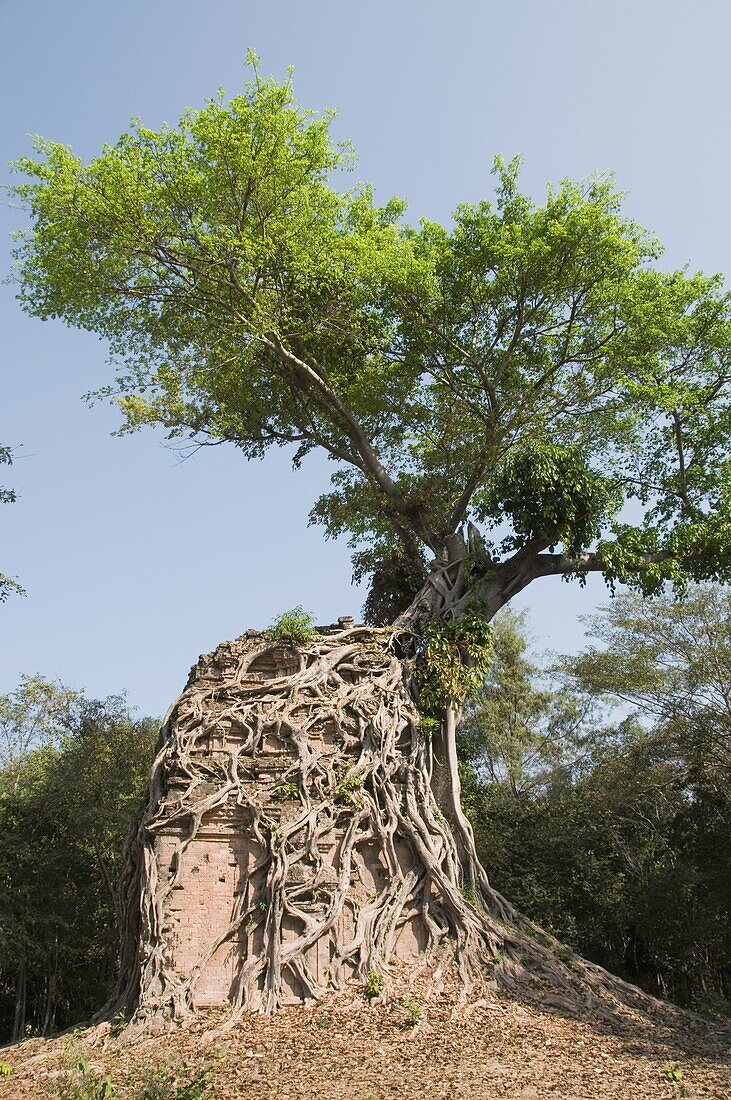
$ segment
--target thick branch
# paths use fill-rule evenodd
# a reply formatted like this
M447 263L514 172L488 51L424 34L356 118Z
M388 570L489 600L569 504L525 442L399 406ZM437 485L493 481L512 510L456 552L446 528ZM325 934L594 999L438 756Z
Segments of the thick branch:
M279 335L259 336L262 344L293 368L306 384L312 387L344 426L352 443L363 463L362 468L379 489L388 499L392 507L402 518L406 518L414 531L435 552L439 550L438 540L409 505L374 450L361 424L335 391L313 367L284 346Z
M587 552L577 555L540 553L536 555L533 561L533 579L540 577L556 575L564 575L575 572L579 573L600 572L606 568L605 564L599 555L593 552ZM660 560L660 555L648 555L644 556L647 562L654 560Z

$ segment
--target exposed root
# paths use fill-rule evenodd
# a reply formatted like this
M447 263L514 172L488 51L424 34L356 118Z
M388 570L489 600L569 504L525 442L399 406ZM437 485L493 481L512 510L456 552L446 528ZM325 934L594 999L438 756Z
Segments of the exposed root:
M407 685L408 665L397 656L394 631L357 628L318 634L306 648L277 650L287 672L264 680L254 672L258 660L274 649L265 635L248 636L221 648L200 665L166 718L151 778L149 806L128 847L128 926L120 992L110 1011L133 1010L138 1020L160 1015L180 1019L195 1010L197 987L209 961L224 944L239 944L229 998L233 1015L243 1010L275 1011L294 987L303 1000L319 1000L350 983L382 982L385 993L404 958L403 942L411 944L411 971L426 974L435 989L449 970L462 991L462 1003L477 1002L495 989L514 990L569 1009L592 1009L605 994L652 1000L562 949L553 939L519 916L491 887L476 855L470 827L458 814L454 835L432 794L432 751ZM181 972L170 938L169 904L200 828L222 813L232 816L252 841L253 856L227 925L202 949L194 965ZM173 838L173 858L164 863L158 858L158 841ZM329 961L324 976L313 960L324 939ZM279 770L261 771L262 760L279 760Z

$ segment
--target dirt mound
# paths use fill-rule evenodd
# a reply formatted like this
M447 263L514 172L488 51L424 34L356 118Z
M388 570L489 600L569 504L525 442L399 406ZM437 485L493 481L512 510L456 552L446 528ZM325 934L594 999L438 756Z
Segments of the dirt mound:
M610 1021L589 1017L576 1019L503 998L464 1015L446 997L427 1007L415 999L374 1005L363 999L333 997L316 1007L288 1007L272 1018L248 1014L226 1029L226 1017L215 1011L198 1014L189 1026L158 1034L140 1033L131 1028L116 1035L108 1024L51 1040L30 1040L2 1052L2 1060L14 1068L12 1075L0 1080L0 1097L4 1100L55 1097L72 1063L82 1055L88 1060L87 1074L110 1075L121 1099L139 1097L138 1087L147 1072L163 1076L169 1067L187 1081L208 1067L211 1100L439 1100L479 1100L558 1097L562 1100L700 1098L726 1100L731 1094L730 1029L669 1010L663 1021L625 1013Z

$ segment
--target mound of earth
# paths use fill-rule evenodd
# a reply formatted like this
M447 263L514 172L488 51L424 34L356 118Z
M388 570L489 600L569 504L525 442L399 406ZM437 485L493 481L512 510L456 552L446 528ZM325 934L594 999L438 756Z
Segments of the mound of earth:
M14 1071L0 1081L2 1100L58 1097L73 1065L86 1058L88 1082L109 1075L119 1100L177 1096L174 1091L140 1092L140 1082L177 1078L182 1084L206 1070L210 1100L481 1100L556 1097L562 1100L708 1098L726 1100L731 1094L730 1028L673 1010L652 1018L624 1011L610 1019L588 1016L578 1019L500 996L466 1014L445 996L426 1006L415 998L378 1003L337 996L313 1007L290 1007L270 1018L246 1013L232 1025L228 1016L214 1010L196 1015L188 1026L153 1034L130 1027L122 1031L106 1024L50 1040L32 1039L4 1050L1 1057Z

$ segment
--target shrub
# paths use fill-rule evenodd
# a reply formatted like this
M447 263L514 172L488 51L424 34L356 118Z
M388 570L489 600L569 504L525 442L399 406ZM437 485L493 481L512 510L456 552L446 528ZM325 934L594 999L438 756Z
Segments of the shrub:
M370 970L366 977L365 994L370 1000L380 996L383 992L384 988L384 980L382 975L376 970Z
M314 626L314 618L309 613L305 612L302 606L298 605L294 608L279 615L268 628L266 632L271 640L295 646L304 646L308 644L315 633Z
M402 1001L402 1007L407 1014L409 1025L416 1026L423 1018L423 1011L420 1003L417 998L409 996Z
M295 800L299 797L299 785L294 781L282 781L274 786L271 792L272 798L278 801Z
M363 778L352 773L348 772L338 781L335 793L335 801L340 804L352 803L357 805L362 801L359 796L359 792L363 789Z
M66 1061L68 1069L58 1085L58 1094L59 1100L117 1100L118 1094L109 1076L103 1076L93 1070L87 1058L77 1049L70 1047L66 1053Z
M165 1066L146 1067L141 1079L132 1095L132 1100L209 1100L212 1096L210 1070L207 1066L195 1072L185 1063L177 1067Z

